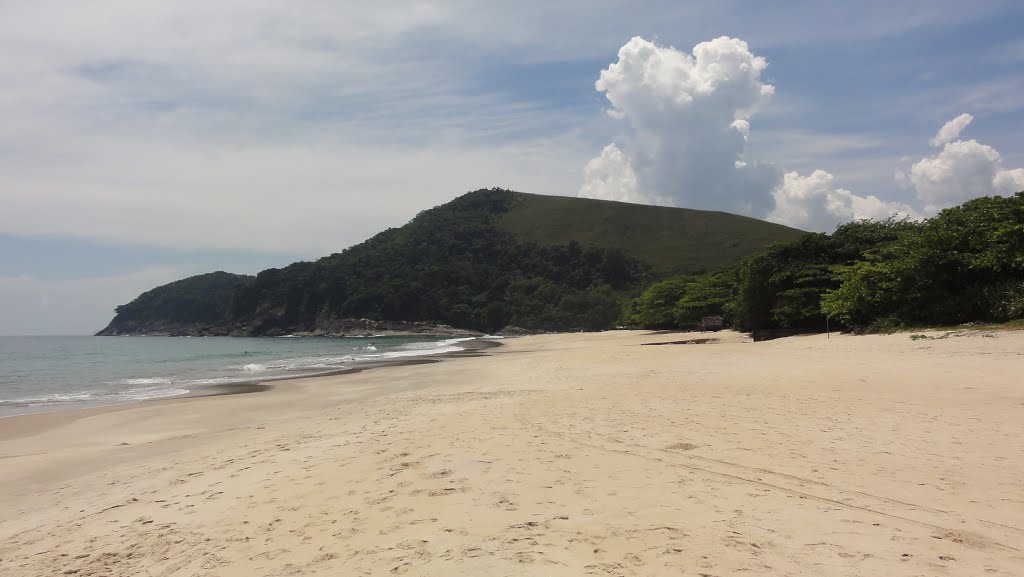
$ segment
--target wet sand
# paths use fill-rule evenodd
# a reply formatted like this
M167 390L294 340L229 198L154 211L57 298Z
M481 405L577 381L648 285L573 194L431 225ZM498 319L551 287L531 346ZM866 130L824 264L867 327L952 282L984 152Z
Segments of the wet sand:
M912 341L908 335L805 337L751 344L735 333L716 333L719 342L692 343L710 335L615 332L511 338L491 354L280 383L259 394L164 400L117 407L0 419L0 575L579 575L1024 575L1024 384L1024 332L985 333Z

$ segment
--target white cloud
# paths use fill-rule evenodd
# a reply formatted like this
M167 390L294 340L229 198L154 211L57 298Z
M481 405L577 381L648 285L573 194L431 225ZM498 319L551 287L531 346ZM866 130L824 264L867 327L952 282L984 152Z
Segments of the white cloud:
M969 114L964 113L944 124L935 136L929 142L930 146L937 147L949 143L957 139L962 130L973 121L973 116Z
M908 172L897 172L897 180L913 188L919 200L924 203L924 211L929 215L979 196L1004 195L1024 189L1024 169L1004 169L1001 154L992 147L973 140L955 140L961 131L972 119L971 115L963 114L944 125L932 142L933 146L941 143L942 149L933 156L925 157L913 164Z
M908 205L903 203L885 201L874 196L859 196L848 190L836 187L833 175L823 170L816 170L807 176L803 176L796 172L786 173L781 184L772 192L776 207L767 215L767 220L806 230L829 232L838 224L863 219L881 220L893 216L904 216L919 220L922 216Z
M115 306L129 302L144 291L197 272L163 267L155 267L115 276L52 280L26 275L0 277L0 301L18 305L0 307L0 334L15 335L91 334L103 328L113 316Z
M749 138L750 132L750 125L749 121L742 119L736 119L730 126L735 130L741 134L745 140Z
M900 214L920 219L920 214L905 203L885 201L875 196L862 196L835 186L833 174L817 169L804 176L792 171L782 176L774 165L747 162L744 149L751 132L751 118L772 96L775 88L760 79L767 65L766 59L752 54L743 40L723 37L696 45L691 55L635 37L619 50L618 61L602 72L596 86L610 101L609 116L627 121L631 131L622 147L612 143L586 165L579 196L741 213L808 230L830 231L840 223L863 218L880 219Z
M458 194L484 186L505 186L543 193L559 193L579 182L580 172L565 171L566 157L571 166L580 166L586 156L572 138L499 145L473 150L457 145L439 145L431 149L376 144L359 146L331 141L303 144L293 142L229 144L220 142L162 141L111 142L101 138L92 142L93 150L74 162L56 163L45 172L35 163L9 167L0 173L0 190L5 191L0 219L0 232L22 236L47 235L81 237L119 243L156 245L177 248L243 248L275 253L321 255L337 251L390 226L401 226L419 211L447 201Z
M924 202L928 211L933 212L945 207L955 205L974 197L980 196L994 192L994 182L1001 159L999 153L991 147L972 140L947 143L936 156L923 158L912 166L909 179L919 199Z
M638 193L638 185L636 175L629 160L615 144L609 144L602 151L601 155L590 160L583 169L584 184L580 191L579 196L588 198L637 203L645 203L652 199Z
M690 54L636 37L619 49L617 61L601 72L595 86L610 102L609 116L625 120L631 130L623 145L613 145L589 163L579 195L636 202L665 203L692 208L716 209L747 214L763 214L771 205L771 190L779 178L774 168L744 161L744 144L750 132L750 119L775 91L772 85L762 82L761 75L767 66L766 59L752 54L744 41L726 36L696 45Z
M263 0L210 5L193 0L141 4L123 0L101 0L88 6L72 1L33 3L0 10L0 235L56 236L190 249L235 248L316 255L341 249L387 227L400 225L420 210L480 187L501 186L543 193L565 193L576 189L585 157L577 134L562 135L565 119L557 112L495 94L465 89L466 76L442 42L422 35L458 35L452 21L464 17L457 5L440 1L364 7L316 0L299 10L286 3Z
M1017 192L1024 191L1024 169L1019 168L1011 170L1001 170L996 173L993 182L996 192L1003 195L1008 195Z

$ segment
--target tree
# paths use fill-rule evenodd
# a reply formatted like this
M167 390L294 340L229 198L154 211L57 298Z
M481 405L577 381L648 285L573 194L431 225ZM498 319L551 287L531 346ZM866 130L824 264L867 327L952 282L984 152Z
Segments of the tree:
M841 285L825 294L822 304L823 310L857 327L876 328L895 325L954 324L970 321L1003 321L1024 316L1024 192L1008 197L982 197L943 211L919 225L903 230L895 241L868 252L860 261L837 269Z

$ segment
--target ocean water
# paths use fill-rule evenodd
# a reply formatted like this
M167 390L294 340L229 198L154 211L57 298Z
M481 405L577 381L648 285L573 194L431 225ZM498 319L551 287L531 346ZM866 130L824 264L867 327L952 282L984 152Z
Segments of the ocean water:
M243 383L262 382L349 370L370 362L438 354L463 350L466 339L432 337L296 338L170 337L132 337L50 336L14 337L0 336L0 417L20 414L123 403L201 392L212 392L219 386Z

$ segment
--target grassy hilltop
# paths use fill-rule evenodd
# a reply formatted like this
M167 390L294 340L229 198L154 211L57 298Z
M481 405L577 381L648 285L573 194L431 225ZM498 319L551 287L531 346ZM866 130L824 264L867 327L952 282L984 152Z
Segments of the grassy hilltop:
M555 245L576 241L582 245L620 249L648 264L657 277L715 269L736 263L770 243L792 241L801 236L802 231L752 218L722 212L652 206L600 200L514 193L512 204L499 220L499 227L526 240Z

